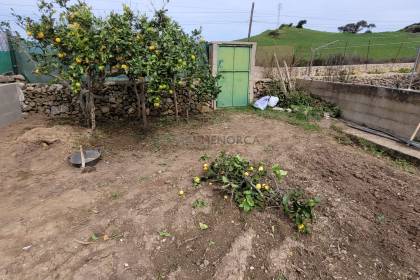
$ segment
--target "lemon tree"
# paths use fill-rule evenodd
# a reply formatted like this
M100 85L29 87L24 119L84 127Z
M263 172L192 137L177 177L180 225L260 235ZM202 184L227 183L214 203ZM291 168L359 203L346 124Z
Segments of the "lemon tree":
M53 76L69 87L74 94L80 94L80 101L82 109L93 130L96 128L94 95L96 91L104 84L108 63L112 57L105 44L105 40L109 35L104 28L104 21L93 14L92 9L83 1L69 6L66 0L56 0L51 2L39 1L38 5L41 16L39 20L35 20L28 17L23 19L27 34L34 47L39 51L32 53L38 66L34 71L38 74L47 74Z

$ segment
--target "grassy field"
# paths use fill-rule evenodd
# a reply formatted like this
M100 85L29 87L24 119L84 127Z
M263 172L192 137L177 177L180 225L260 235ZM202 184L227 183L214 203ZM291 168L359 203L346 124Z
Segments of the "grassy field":
M345 54L347 59L357 63L365 63L368 57L369 63L375 63L397 61L402 61L406 62L415 60L416 50L420 45L420 34L416 34L404 32L389 32L358 34L338 33L324 32L306 29L299 29L286 27L280 30L268 30L258 35L251 37L251 41L258 42L257 59L257 65L263 65L270 64L274 53L279 57L286 58L290 61L293 55L303 64L310 59L311 53L311 48L317 48L328 43L338 41L316 52L316 64L320 64L324 63L332 56L342 56Z

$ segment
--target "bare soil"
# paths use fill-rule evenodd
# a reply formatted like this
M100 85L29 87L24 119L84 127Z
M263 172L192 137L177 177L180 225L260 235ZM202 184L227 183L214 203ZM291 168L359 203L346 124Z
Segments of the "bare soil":
M0 130L0 225L0 279L254 279L420 279L420 245L419 226L420 176L418 170L411 173L401 170L388 159L378 158L358 148L338 144L327 127L318 132L308 132L278 120L265 119L249 113L220 112L192 121L188 124L158 123L145 135L136 124L118 124L101 126L95 138L90 138L87 130L71 125L53 123L35 115ZM192 187L191 178L201 173L200 156L204 154L215 156L221 150L240 154L249 159L281 164L290 174L282 184L283 189L302 188L307 193L322 198L310 235L299 235L280 209L267 209L246 214L205 184L198 189ZM101 147L103 155L94 172L84 174L67 164L67 157L80 144ZM202 199L209 203L207 207L195 209L190 205L197 199ZM209 230L199 230L199 222L209 225ZM170 237L160 236L161 230L170 233ZM179 198L178 192L181 188L187 194Z

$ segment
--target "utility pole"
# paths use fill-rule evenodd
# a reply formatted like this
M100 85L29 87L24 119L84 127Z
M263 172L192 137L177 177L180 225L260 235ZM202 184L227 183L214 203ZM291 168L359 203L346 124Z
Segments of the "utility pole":
M277 24L276 29L279 28L280 24L280 16L282 7L282 3L279 3L278 5L278 9Z
M254 12L255 2L253 2L252 5L250 19L249 25L248 36L248 42L250 39L252 28L253 18Z

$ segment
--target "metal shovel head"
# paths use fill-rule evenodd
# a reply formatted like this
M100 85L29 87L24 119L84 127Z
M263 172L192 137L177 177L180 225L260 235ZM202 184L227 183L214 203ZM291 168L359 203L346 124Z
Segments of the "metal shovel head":
M101 154L99 150L93 149L89 149L91 150L85 150L83 151L85 159L85 164L88 166L93 166L99 161ZM75 152L69 157L69 161L72 165L77 167L81 167L82 162L81 160L81 156L80 152Z

